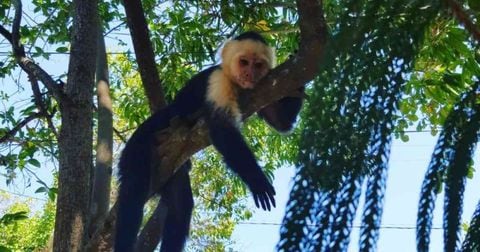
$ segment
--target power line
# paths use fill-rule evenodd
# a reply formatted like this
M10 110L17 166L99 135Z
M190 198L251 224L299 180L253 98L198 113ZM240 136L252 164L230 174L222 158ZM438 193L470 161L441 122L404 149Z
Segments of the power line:
M208 52L204 51L173 51L167 53L175 54L179 53L192 54L208 54ZM45 51L41 53L43 54L52 55L69 55L72 53L68 52ZM112 55L117 55L130 54L134 54L133 51L119 51L115 52L108 52L105 54ZM0 55L5 56L11 55L13 53L9 51L0 51Z
M379 227L380 229L399 230L415 230L416 228L415 226L411 226L391 225L384 225ZM239 225L251 225L272 226L279 226L283 225L281 223L267 222L238 222ZM9 194L21 197L38 200L41 201L48 201L45 199L39 198L23 194L17 193L2 189L0 189L0 191ZM361 228L366 226L358 225L353 225L352 228L360 229ZM441 227L433 227L430 229L435 230L443 230L443 228ZM308 225L305 226L314 227L319 225L310 224Z
M406 130L398 132L401 133L430 133L434 130L419 130L421 131L413 130ZM436 132L440 133L441 130L439 129L440 130L436 130Z
M45 199L36 197L27 195L14 192L2 189L0 189L0 191L5 193L8 194L17 196L25 198L37 200L42 201L48 201Z
M414 230L417 228L414 226L410 226L390 225L384 225L379 227L380 229L384 229L403 230ZM281 223L265 222L238 222L238 224L243 225L254 225L275 226L279 226L283 225ZM433 227L430 229L435 230L443 230L443 228L441 227ZM353 225L352 228L361 228L366 226L358 225ZM307 226L314 227L319 225L310 224L309 225L305 225Z
M44 52L41 54L54 55L69 55L72 53L68 52ZM112 55L130 54L134 54L132 52L128 52L127 51L123 52L107 52L107 54ZM0 55L5 56L11 55L12 53L13 52L1 51L0 50Z

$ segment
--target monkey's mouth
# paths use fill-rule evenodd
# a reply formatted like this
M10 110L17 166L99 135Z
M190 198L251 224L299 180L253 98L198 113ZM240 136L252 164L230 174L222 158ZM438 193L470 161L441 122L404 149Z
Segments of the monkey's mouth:
M241 78L237 78L237 82L240 87L244 89L253 89L255 87L256 81L250 78L245 78L239 77Z
M243 87L241 88L248 89L253 89L255 85L255 82L251 81L244 81L246 80L242 81L240 85Z

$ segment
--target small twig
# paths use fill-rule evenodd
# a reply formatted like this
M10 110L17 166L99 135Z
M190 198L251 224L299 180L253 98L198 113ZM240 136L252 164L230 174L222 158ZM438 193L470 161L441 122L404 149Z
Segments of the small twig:
M0 24L0 34L10 43L12 43L12 39L11 34L5 27Z
M49 189L52 189L36 174L38 173L31 170L31 169L26 167L25 169L24 167L24 169L38 180L36 181L40 181L38 182L44 185Z
M127 141L126 138L122 135L120 131L115 128L113 128L114 133L115 133L120 140L124 143L128 142Z
M29 80L31 84L33 94L35 103L40 112L42 116L46 119L48 126L55 136L56 136L57 140L59 136L57 131L51 119L52 118L54 113L50 114L48 112L45 106L45 104L43 100L42 95L39 88L38 82L36 77L30 74L29 75Z
M114 31L121 26L125 25L127 23L124 21L119 24L110 29L109 31L105 32L103 36L105 37L109 35L110 33Z
M122 134L122 132L117 129L113 127L113 131L118 138L124 143L128 142L127 141L127 140ZM96 112L98 112L98 107L94 105L93 106L93 110ZM132 129L128 129L123 132L129 131Z
M0 139L0 143L1 143L5 142L11 138L22 128L26 125L33 120L38 118L41 117L41 113L35 113L30 115L24 119L9 131L4 134Z

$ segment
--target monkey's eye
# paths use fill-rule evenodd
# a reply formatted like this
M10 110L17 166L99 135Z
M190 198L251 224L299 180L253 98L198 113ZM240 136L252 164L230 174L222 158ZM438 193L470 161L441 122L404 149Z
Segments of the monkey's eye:
M258 69L264 68L263 67L263 63L262 62L258 62L254 64L254 67Z
M249 65L249 61L245 59L240 59L239 63L240 63L241 66L248 66Z

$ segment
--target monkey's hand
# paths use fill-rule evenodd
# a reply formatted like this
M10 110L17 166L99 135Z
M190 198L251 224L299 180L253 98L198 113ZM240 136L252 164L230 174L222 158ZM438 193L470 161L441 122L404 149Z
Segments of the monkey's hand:
M263 176L263 178L256 178L253 182L249 187L253 195L256 207L260 209L260 205L263 210L267 210L269 211L271 210L271 206L276 207L274 196L276 194L274 188L267 179Z

